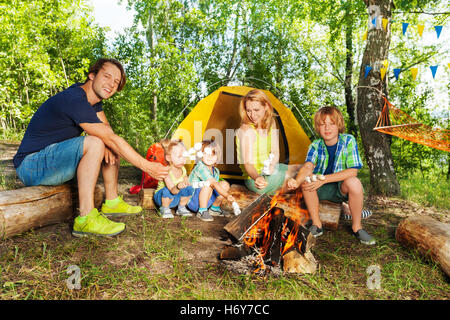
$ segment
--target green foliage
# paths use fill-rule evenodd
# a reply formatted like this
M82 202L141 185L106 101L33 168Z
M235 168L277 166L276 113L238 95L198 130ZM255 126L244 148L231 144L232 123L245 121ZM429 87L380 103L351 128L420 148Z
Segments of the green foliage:
M170 128L180 122L200 99L224 85L246 85L270 90L282 101L292 108L296 117L312 139L314 135L310 130L313 115L318 108L326 104L336 105L344 114L348 131L356 132L353 114L346 104L344 88L350 89L350 94L355 102L361 57L366 43L360 39L369 24L365 1L341 0L337 1L239 0L141 0L121 0L135 11L134 26L116 37L109 48L105 48L103 31L93 23L92 11L84 0L0 1L2 33L0 37L0 119L1 137L20 136L37 107L50 96L75 82L84 81L87 68L99 56L112 56L124 64L128 80L124 90L104 103L104 110L115 132L123 137L143 155L149 145L169 134ZM405 70L397 82L389 72L389 99L416 119L432 126L449 127L436 117L435 91L429 84L411 81ZM442 62L448 49L443 43L436 45L417 44L419 39L412 31L401 37L401 25L393 24L390 54L390 69L398 66L407 69L414 65ZM448 157L442 152L393 137L392 150L397 174L402 177L415 170L446 173L448 169ZM393 18L417 23L425 17L407 11L445 11L443 5L437 1L410 1L396 0ZM444 24L449 15L426 15L426 23ZM364 158L364 151L359 138L360 151ZM350 57L350 67L346 64Z
M13 129L20 132L25 129L32 115L39 105L49 97L75 82L83 81L88 67L95 58L103 54L103 47L104 37L101 30L93 24L90 8L86 6L85 1L58 0L27 1L19 0L12 1L0 0L0 7L2 14L0 18L0 24L2 31L0 35L0 102L0 123L2 131Z

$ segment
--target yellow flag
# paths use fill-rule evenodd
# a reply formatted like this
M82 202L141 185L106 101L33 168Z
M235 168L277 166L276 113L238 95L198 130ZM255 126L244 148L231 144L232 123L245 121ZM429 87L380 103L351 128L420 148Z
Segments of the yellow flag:
M387 70L389 63L387 59L385 61L384 59L383 65Z
M416 77L418 72L418 68L412 68L410 69L411 71L411 75L412 73L413 80L416 80Z
M387 30L388 19L384 18L382 18L382 24L385 31Z
M448 67L450 68L450 63L448 63Z
M362 38L363 41L367 40L368 32L367 30L363 35Z
M420 35L421 38L424 30L424 28L426 26L423 25L417 25L419 35Z
M386 68L380 68L381 79L384 80L384 79L386 72Z

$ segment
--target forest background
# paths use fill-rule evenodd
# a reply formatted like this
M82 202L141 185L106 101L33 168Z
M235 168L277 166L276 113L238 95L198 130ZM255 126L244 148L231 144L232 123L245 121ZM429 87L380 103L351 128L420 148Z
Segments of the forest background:
M291 109L311 139L316 138L311 130L312 114L324 104L337 105L345 115L347 131L358 138L359 148L365 162L374 156L366 154L360 128L368 126L358 122L358 86L364 77L362 62L368 41L373 41L368 5L390 6L390 33L386 51L389 67L381 89L392 103L422 123L434 127L449 129L450 58L448 29L449 9L445 1L395 0L364 1L360 0L321 1L259 0L161 0L123 1L134 13L133 25L108 40L107 30L95 23L92 2L84 0L42 0L38 1L0 0L1 17L0 56L0 139L20 141L34 112L46 99L76 82L84 82L88 67L98 58L104 56L114 57L124 64L128 79L124 90L104 103L104 110L115 132L124 138L143 155L151 144L165 136L173 123L181 121L200 99L224 85L244 85L270 90ZM375 194L398 195L432 206L449 209L448 195L450 174L449 153L393 137L386 139L393 163L392 180L379 182L376 175L365 167L369 192ZM419 74L415 80L408 71L413 67L419 67ZM383 105L375 103L372 112L377 117ZM435 25L444 25L441 36L436 38ZM392 68L403 68L399 79L395 78ZM439 69L433 79L429 68L439 64ZM420 36L417 31L417 24L425 25L424 35ZM402 34L402 22L409 22L408 32ZM370 31L368 40L362 39L365 31ZM386 188L382 186L398 184L400 188ZM374 70L370 76L380 77Z

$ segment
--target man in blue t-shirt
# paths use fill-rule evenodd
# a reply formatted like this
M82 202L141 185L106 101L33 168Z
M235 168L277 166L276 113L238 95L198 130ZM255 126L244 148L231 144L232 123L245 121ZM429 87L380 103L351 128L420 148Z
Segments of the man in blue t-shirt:
M75 218L72 234L76 236L96 235L109 236L117 235L125 230L125 224L111 221L104 215L119 216L138 214L143 208L126 204L118 194L118 182L119 158L121 157L156 179L161 180L168 174L168 169L160 164L148 161L137 153L125 140L114 133L103 111L102 101L109 98L122 89L126 81L125 73L121 63L114 59L100 58L89 70L85 83L77 83L50 98L41 105L31 119L17 153L13 160L19 178L26 186L43 185L59 185L77 176L80 215ZM105 202L102 206L101 213L94 207L94 190L101 168L105 189ZM83 130L87 135L81 137Z

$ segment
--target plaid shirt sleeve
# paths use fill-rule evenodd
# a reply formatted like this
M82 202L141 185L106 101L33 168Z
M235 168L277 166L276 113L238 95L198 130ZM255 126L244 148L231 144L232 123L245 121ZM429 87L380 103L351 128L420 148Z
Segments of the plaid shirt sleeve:
M347 150L347 155L346 162L345 164L346 168L352 168L361 169L363 165L360 156L356 140L353 135L348 135Z
M309 162L313 163L316 167L317 164L318 158L318 145L315 140L313 143L311 143L308 149L308 150L305 162Z

